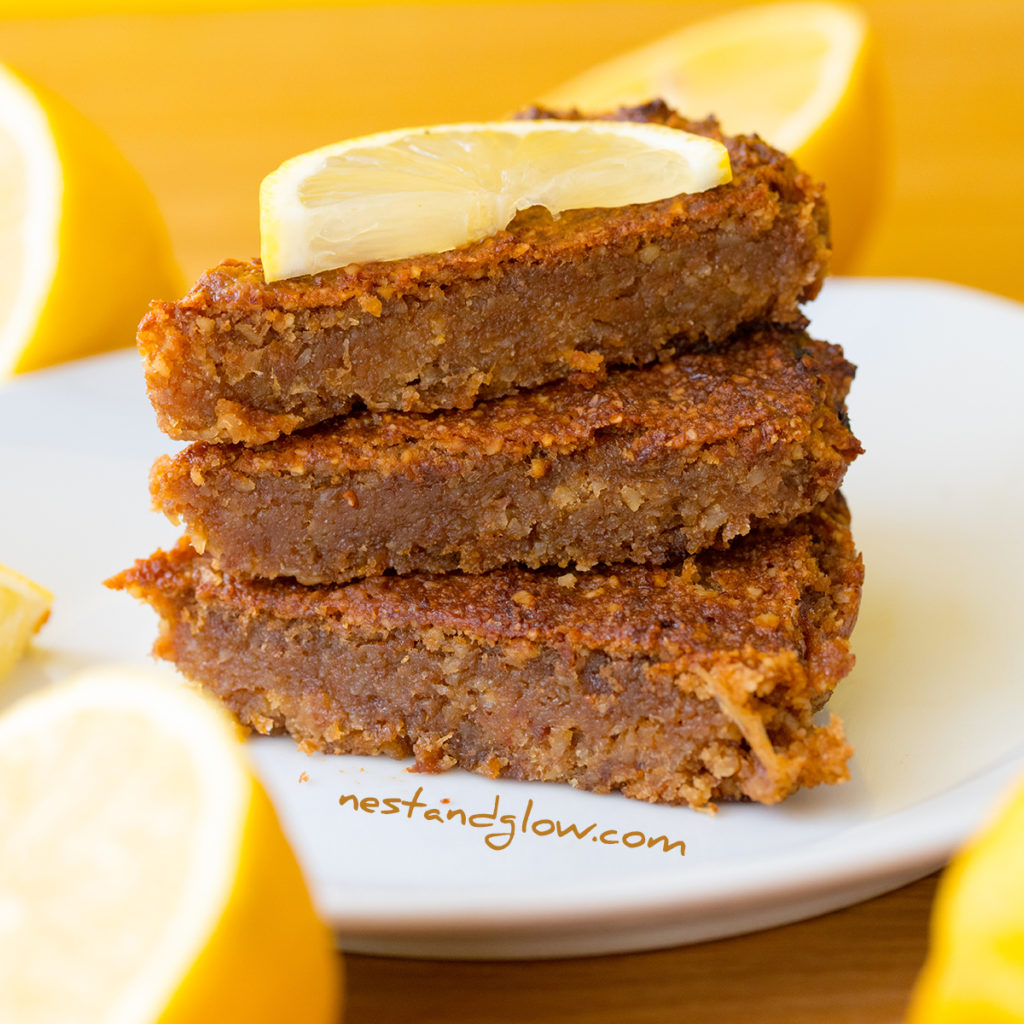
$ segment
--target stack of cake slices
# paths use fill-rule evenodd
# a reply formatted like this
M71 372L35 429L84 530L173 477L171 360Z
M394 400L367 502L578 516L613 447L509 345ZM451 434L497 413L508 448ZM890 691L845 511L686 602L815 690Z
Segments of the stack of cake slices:
M193 445L156 463L150 481L156 506L186 529L178 548L143 560L111 582L152 604L163 622L155 649L260 733L288 731L305 750L412 757L423 771L460 767L495 777L557 781L651 801L705 806L720 798L776 802L802 786L843 781L850 752L838 721L817 715L852 664L848 640L858 609L862 572L838 486L860 447L848 426L844 402L854 371L838 347L807 337L799 304L817 294L828 266L828 217L820 188L784 155L752 137L723 138L714 121L689 122L656 102L610 116L651 120L722 139L730 153L734 180L709 191L626 208L573 211L554 218L538 207L522 212L504 232L456 250L266 284L258 262L229 261L206 273L180 302L153 304L138 333L150 394L162 430Z

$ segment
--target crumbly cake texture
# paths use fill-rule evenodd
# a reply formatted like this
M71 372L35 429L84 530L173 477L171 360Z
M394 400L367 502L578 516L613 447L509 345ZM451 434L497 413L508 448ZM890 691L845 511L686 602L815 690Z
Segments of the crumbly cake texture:
M332 587L306 587L290 581L244 581L219 572L185 543L170 553L159 552L108 582L153 605L162 620L155 652L221 699L241 720L263 734L287 729L305 750L415 757L418 770L437 771L458 766L492 777L560 781L598 792L617 790L637 799L702 807L719 798L775 803L801 787L844 781L850 752L837 719L819 726L813 716L853 664L847 640L857 614L862 575L844 504L838 494L788 527L760 529L723 551L709 550L667 567L619 566L578 573L510 568L483 574L385 576Z
M695 343L723 341L745 322L803 323L798 303L817 295L829 261L828 217L822 188L785 156L755 137L723 137L714 119L689 122L659 102L604 116L653 121L722 139L730 153L734 180L706 192L621 208L569 211L555 218L540 207L523 211L503 232L453 251L362 265L266 284L260 262L228 260L204 274L181 301L153 303L137 333L148 389L161 428L175 439L258 444L347 412L358 402L371 409L427 412L460 407L584 371L600 372L608 365L643 365ZM535 108L527 116L555 116Z
M658 564L747 533L753 523L784 524L834 493L860 447L847 426L844 401L854 370L837 347L777 328L751 331L724 348L692 353L643 369L615 370L589 387L573 378L459 411L432 414L362 412L255 448L201 443L157 462L150 477L154 503L175 522L183 521L194 548L211 554L213 566L235 575L274 578L287 575L307 584L340 582L390 571L479 572L517 561L532 568L630 561Z

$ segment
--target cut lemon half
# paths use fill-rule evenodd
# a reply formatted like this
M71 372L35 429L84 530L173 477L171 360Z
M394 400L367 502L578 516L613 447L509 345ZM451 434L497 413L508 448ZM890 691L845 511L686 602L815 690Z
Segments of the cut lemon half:
M26 650L32 638L48 618L53 599L52 593L15 571L0 564L0 682Z
M907 1024L1018 1024L1024 1020L1024 806L1024 784L1020 785L1002 810L954 859L941 879L933 910L929 953L911 1001Z
M833 216L833 239L840 262L850 259L868 222L877 184L879 143L866 19L856 7L841 3L802 2L755 5L682 28L646 46L597 66L546 93L540 101L554 107L576 106L591 113L661 97L683 115L699 118L713 112L731 135L757 133L773 145L792 154L800 165L825 182Z
M235 726L225 712L196 693L141 670L103 668L20 701L0 718L0 1020L31 1024L73 1019L81 1024L192 1024L197 1021L335 1024L340 1019L338 964L327 930L316 917L297 864L268 799L247 766Z
M101 131L63 101L0 64L0 377L134 343L134 329L152 297L178 295L182 281L171 255L166 229L153 199L137 173Z
M654 201L686 192L700 192L728 181L731 175L727 150L713 140L657 125L619 122L538 120L446 125L392 131L337 143L289 160L264 180L260 193L261 256L268 282L361 262L387 260L448 250L488 236L507 226L518 210L542 205L554 213L569 209L621 206Z

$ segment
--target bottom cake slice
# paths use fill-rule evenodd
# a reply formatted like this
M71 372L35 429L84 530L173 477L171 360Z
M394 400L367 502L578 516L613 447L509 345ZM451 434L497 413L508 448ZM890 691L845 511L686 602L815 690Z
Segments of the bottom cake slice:
M717 798L777 802L802 786L844 781L850 753L837 718L818 726L813 717L854 662L847 642L856 618L864 570L852 542L845 503L837 496L784 528L759 530L722 551L707 551L659 568L631 565L603 566L584 573L509 568L482 574L383 576L336 586L305 586L289 581L241 580L223 574L184 543L170 553L159 552L108 582L152 604L163 620L155 652L216 695L244 722L263 734L287 729L305 750L415 757L417 769L436 772L457 765L492 777L560 781L600 793L616 789L641 800L704 806Z

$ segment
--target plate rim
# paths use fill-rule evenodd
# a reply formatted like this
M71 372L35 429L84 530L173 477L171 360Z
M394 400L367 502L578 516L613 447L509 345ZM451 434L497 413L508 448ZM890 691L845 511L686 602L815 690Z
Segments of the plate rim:
M611 891L601 882L590 881L570 886L552 880L532 886L530 900L473 889L474 905L440 907L450 888L418 907L399 906L404 894L398 892L372 910L337 911L336 902L344 887L318 878L308 864L303 864L315 902L327 923L338 932L357 932L371 942L414 945L418 937L442 938L433 955L459 955L443 951L443 941L487 934L496 945L488 954L500 956L500 932L511 933L528 945L532 934L538 948L558 942L557 936L590 925L619 929L673 923L683 930L702 915L740 917L766 908L805 905L822 896L829 910L866 897L844 895L873 889L877 893L924 875L942 865L976 825L996 796L1024 771L1024 744L992 760L986 767L917 802L829 834L795 854L791 847L741 862L746 878L736 878L737 861L699 862L678 876L656 871L648 881L636 870ZM846 299L878 290L905 295L910 306L944 294L976 305L981 312L1024 319L1024 305L1014 299L957 283L918 277L841 277L829 279L825 291L846 292ZM123 349L28 373L0 383L0 401L12 390L98 373L103 365L137 363L133 350ZM886 831L894 821L918 820L912 834L903 836L895 850L886 850ZM605 951L651 948L632 941ZM806 306L813 335L816 303ZM838 845L841 853L831 859L821 856ZM573 952L571 945L556 955L591 955ZM400 772L402 763L388 760L389 767ZM737 934L744 929L732 928L720 934ZM366 886L371 894L386 890ZM840 849L852 834L848 850Z

